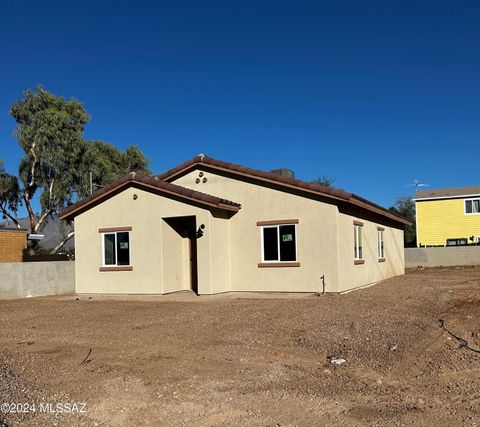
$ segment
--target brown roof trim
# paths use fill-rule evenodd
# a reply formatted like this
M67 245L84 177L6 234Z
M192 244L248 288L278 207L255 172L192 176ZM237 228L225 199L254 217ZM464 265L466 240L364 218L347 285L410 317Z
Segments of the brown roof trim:
M296 189L302 188L302 190L324 195L340 200L348 200L351 194L341 190L299 180L243 166L217 160L207 156L199 155L168 171L157 176L158 179L169 182L198 164L206 165L214 169L234 173L234 174L258 179Z
M133 172L128 175L102 188L91 195L75 203L62 211L59 216L61 220L70 220L80 213L88 209L93 205L106 199L120 190L133 186L140 188L149 189L168 196L174 196L184 200L195 202L205 206L235 212L242 208L240 204L221 198L162 181L155 177L143 175Z
M345 191L275 174L231 163L220 161L204 155L199 155L168 171L157 176L158 179L168 182L183 174L198 165L203 165L209 168L239 175L265 182L279 185L284 187L303 191L307 193L319 195L337 201L344 201L350 204L385 217L402 224L411 225L411 222L405 218L395 214L384 208L357 195Z

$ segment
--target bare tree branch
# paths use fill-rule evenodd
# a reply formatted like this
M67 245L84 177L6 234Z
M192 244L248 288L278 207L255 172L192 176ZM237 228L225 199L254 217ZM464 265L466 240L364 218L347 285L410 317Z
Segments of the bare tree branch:
M31 206L29 193L28 190L24 192L23 196L29 217L30 225L31 232L33 233L36 227L36 219L35 215Z
M0 211L3 215L11 220L16 226L16 227L20 229L21 227L21 226L16 218L12 216L9 212L2 207L0 207Z
M72 231L68 233L66 237L56 246L51 250L50 254L55 254L60 250L62 246L68 242L74 235L74 230L72 230Z
M44 212L37 222L33 230L32 229L32 233L34 233L38 232L45 221L48 217L53 211L53 209L49 209L45 212Z
M30 174L31 172L31 176L30 181L27 186L30 188L34 186L35 182L35 172L37 161L37 156L35 152L36 144L36 142L34 141L29 151L33 158L31 169Z

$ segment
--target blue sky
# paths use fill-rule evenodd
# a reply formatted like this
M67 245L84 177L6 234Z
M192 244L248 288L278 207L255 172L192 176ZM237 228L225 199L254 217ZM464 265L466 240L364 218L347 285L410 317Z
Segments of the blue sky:
M86 130L87 138L108 141L123 149L134 143L150 158L153 171L160 172L202 152L217 158L266 170L279 167L293 168L299 178L309 180L320 175L335 177L335 185L389 207L397 197L413 191L405 186L416 178L435 187L462 186L480 184L477 165L480 146L480 2L470 1L235 1L206 0L202 1L68 2L3 0L0 6L0 154L10 172L16 172L21 153L12 135L15 124L8 114L9 105L21 96L23 90L39 83L56 94L80 99L93 118Z

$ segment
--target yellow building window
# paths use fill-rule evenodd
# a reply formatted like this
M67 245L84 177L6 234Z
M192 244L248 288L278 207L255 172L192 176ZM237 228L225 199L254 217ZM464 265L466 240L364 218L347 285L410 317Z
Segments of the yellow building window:
M480 199L476 198L478 199L471 199L465 200L465 214L469 215L470 214L479 214L480 212Z

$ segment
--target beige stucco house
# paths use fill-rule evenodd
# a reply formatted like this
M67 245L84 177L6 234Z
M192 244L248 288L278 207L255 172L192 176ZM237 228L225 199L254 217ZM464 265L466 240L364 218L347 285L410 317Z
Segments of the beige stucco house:
M260 171L199 155L193 159L161 175L153 177L132 173L69 207L60 214L62 219L75 221L76 291L82 293L159 294L191 289L201 295L232 291L340 292L369 284L404 273L403 227L408 221L356 195L272 173Z

